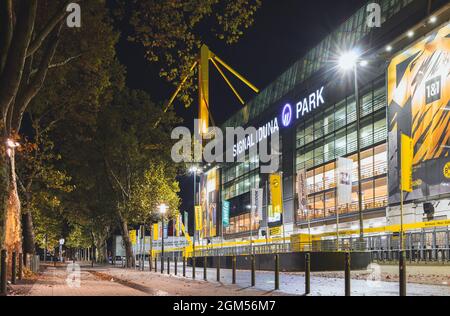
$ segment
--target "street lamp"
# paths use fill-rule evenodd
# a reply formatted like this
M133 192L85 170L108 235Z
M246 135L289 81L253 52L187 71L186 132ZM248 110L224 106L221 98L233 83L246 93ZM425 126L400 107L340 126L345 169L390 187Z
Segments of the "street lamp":
M353 70L354 74L355 98L356 105L357 127L357 144L358 174L358 194L359 216L360 236L360 240L363 241L364 234L363 227L363 219L362 200L361 167L361 128L360 124L361 118L361 111L359 95L358 80L358 65L363 67L368 65L367 61L360 59L360 53L355 49L354 49L341 55L339 59L339 64L340 68L344 71L348 71Z
M195 252L196 234L196 216L195 212L196 200L197 191L196 190L196 184L197 174L200 173L201 173L201 169L196 166L192 166L189 170L190 173L193 174L193 197L194 213L193 211L194 217L194 223L193 242L193 256L195 261Z
M164 215L165 215L167 210L167 206L163 203L164 204L159 205L159 211L161 215L162 219L162 235L161 256L161 273L165 272L164 271Z

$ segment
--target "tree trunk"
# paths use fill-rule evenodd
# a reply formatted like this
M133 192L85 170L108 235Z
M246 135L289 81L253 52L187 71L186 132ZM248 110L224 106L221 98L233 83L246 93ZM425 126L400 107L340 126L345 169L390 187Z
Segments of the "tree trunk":
M22 224L23 232L22 231L23 238L23 253L26 254L30 254L34 255L36 251L35 246L35 236L34 231L33 220L32 215L30 211L28 211L22 214Z
M7 196L5 208L4 231L4 247L8 253L8 267L11 268L11 261L12 253L14 250L17 254L22 252L22 243L21 220L21 211L20 202L18 194L15 170L15 153L13 148L7 148L7 154L6 165L8 179L7 188Z
M126 256L126 264L128 268L135 266L135 260L132 249L132 244L130 239L129 234L127 223L127 222L122 216L119 210L119 222L123 240Z
M108 262L107 250L106 243L106 239L102 238L97 238L95 242L96 249L96 253L97 263L99 263L103 264Z

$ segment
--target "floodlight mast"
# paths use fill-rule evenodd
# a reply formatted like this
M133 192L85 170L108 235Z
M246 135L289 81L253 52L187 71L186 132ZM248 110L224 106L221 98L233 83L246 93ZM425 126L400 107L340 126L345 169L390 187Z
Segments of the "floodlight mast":
M239 101L244 106L245 102L219 65L223 66L227 70L256 93L259 93L259 89L255 87L252 83L226 63L212 52L209 49L207 45L202 45L200 53L199 59L193 63L187 75L183 79L172 96L164 109L165 114L169 109L182 89L189 77L193 74L195 69L198 68L198 79L199 101L199 126L198 126L201 136L207 133L210 124L210 119L213 121L210 110L209 103L209 62L211 62L217 70ZM159 125L161 118L154 125L155 129Z

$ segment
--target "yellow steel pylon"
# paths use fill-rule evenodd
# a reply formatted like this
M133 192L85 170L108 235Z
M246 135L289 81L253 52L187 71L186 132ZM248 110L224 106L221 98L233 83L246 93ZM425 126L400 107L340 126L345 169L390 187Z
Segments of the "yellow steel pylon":
M198 126L200 134L203 135L207 133L210 124L209 123L212 118L209 105L209 61L213 64L232 91L238 99L241 104L245 106L245 102L220 67L219 64L221 65L255 92L259 94L259 89L257 88L244 77L212 52L209 49L206 45L202 45L199 58L191 67L189 72L183 79L170 99L164 110L164 114L171 107L174 101L189 77L194 73L194 71L198 66L198 73L199 111L198 117L199 121L199 126ZM156 127L159 124L160 120L154 126Z

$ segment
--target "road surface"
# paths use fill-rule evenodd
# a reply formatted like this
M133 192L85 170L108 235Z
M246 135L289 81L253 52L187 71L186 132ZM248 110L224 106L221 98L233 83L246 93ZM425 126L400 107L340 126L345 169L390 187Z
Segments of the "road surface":
M187 266L186 278L182 277L182 266L178 265L178 276L174 276L174 265L171 264L171 275L167 275L166 264L164 274L157 272L149 272L148 265L145 271L108 266L98 267L93 268L89 265L81 266L80 272L72 266L54 268L48 267L33 285L18 285L13 287L16 293L23 295L38 296L261 296L284 295L304 295L304 275L300 273L280 273L280 291L274 291L274 272L257 271L255 288L250 288L250 271L237 270L237 285L231 285L231 270L222 268L220 283L216 282L216 269L207 269L207 282L203 281L203 268L197 266L196 273L196 280L192 280L192 268ZM398 296L398 282L375 281L364 279L353 279L351 283L352 296ZM311 278L311 296L344 296L344 280L339 277L318 276L313 274ZM450 296L450 285L436 285L416 284L408 283L407 288L407 294L413 296Z

